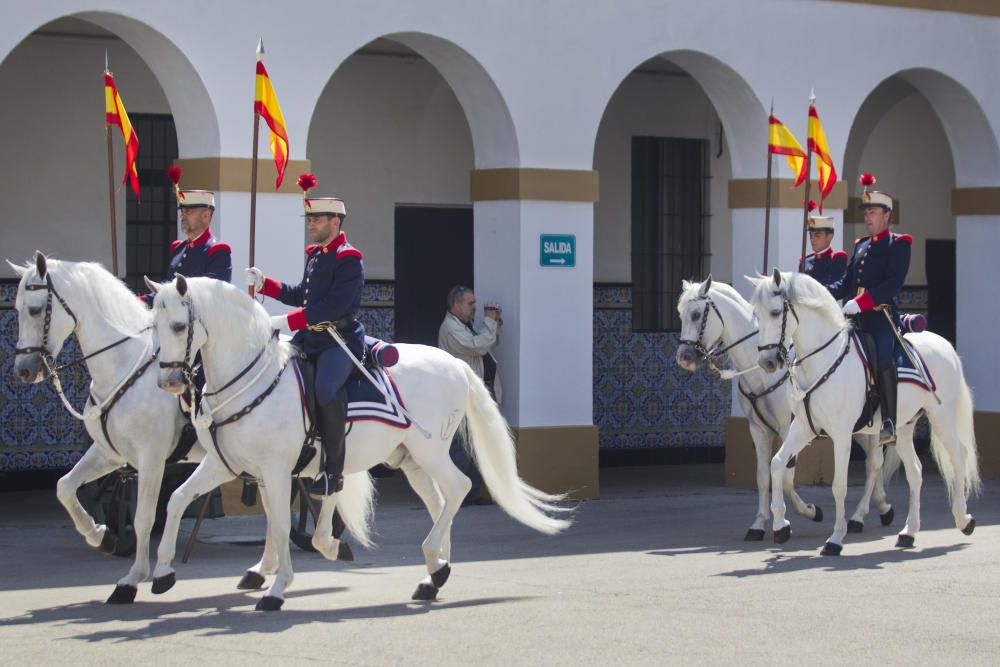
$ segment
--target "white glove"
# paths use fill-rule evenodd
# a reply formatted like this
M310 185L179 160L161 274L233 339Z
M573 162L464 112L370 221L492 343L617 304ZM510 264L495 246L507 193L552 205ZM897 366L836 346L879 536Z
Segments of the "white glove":
M287 316L285 315L270 316L270 322L272 330L287 332L290 332Z
M860 308L856 300L852 299L846 302L842 307L842 311L845 316L852 316L857 314L860 312Z
M262 290L264 283L264 276L261 270L255 267L251 267L246 269L245 268L246 278L246 283L248 287L253 287L254 291L258 292Z

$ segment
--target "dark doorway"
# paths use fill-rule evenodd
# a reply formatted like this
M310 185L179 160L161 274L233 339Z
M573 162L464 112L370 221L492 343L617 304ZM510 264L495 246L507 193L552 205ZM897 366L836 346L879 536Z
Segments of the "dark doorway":
M436 346L438 330L446 310L445 297L452 286L463 284L472 287L474 268L473 211L471 207L417 206L398 205L395 211L395 342L419 343Z
M950 341L954 346L956 341L956 240L925 240L925 270L928 286L928 328Z

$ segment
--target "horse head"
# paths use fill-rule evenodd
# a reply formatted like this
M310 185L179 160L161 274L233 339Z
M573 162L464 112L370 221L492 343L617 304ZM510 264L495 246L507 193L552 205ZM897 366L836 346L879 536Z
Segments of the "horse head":
M182 394L192 381L195 356L207 340L207 331L197 315L189 283L184 276L178 275L172 283L157 283L145 277L146 284L155 295L153 306L154 317L153 326L157 333L160 345L160 369L158 383L161 389L173 394Z
M711 295L713 279L711 275L702 283L682 281L682 294L678 301L677 307L681 322L680 341L675 361L682 369L693 372L697 370L699 360L704 359L722 338L725 323Z
M792 274L780 272L776 267L770 276L754 278L746 276L754 287L751 303L759 326L758 363L760 367L770 374L787 362L788 348L798 322L798 318L789 295Z
M76 317L58 293L52 268L58 268L58 262L50 262L41 251L36 251L33 262L22 266L7 262L20 277L15 306L18 316L18 339L15 354L14 373L19 380L29 384L43 381L49 376L54 360L59 354L65 341L77 326Z

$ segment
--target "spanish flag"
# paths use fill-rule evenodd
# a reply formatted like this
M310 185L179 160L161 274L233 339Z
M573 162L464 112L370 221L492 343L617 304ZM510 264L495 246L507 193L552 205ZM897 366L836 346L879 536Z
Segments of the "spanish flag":
M831 192L837 180L837 176L821 123L815 108L811 105L809 109L808 132L808 149L817 156L818 181L820 192L820 200L819 209L822 214L822 202Z
M796 176L796 181L792 187L798 187L805 179L806 153L788 129L772 113L769 117L769 140L768 151L772 154L785 155L791 169Z
M256 69L254 111L262 117L268 125L270 132L269 146L275 161L277 173L275 189L280 187L289 158L288 153L288 141L285 123L275 92L271 84L270 79L259 54Z
M138 140L117 90L111 72L106 69L104 73L106 110L106 124L111 125L117 125L121 130L126 149L126 169L123 177L122 186L127 178L138 200L140 193L137 171L135 164L138 150Z

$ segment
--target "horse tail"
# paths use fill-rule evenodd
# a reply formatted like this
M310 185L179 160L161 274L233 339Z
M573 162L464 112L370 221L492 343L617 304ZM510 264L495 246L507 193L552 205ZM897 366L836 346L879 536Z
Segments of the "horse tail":
M972 393L965 380L961 362L957 361L959 388L956 398L954 420L960 447L965 448L965 470L956 471L948 454L943 452L936 433L935 425L931 422L931 449L936 463L946 483L949 496L951 499L960 475L964 478L966 499L971 495L980 495L982 488L982 484L979 469L977 446L974 431L974 418Z
M564 494L549 494L528 485L517 474L515 443L508 426L483 382L468 365L462 363L470 386L466 413L475 460L493 499L512 517L531 528L550 535L556 534L571 526L572 520L553 517L551 514L570 511L553 503L566 499Z
M357 473L345 475L343 488L337 498L337 509L347 528L360 545L368 550L374 546L371 536L371 529L374 507L374 482L367 470Z

